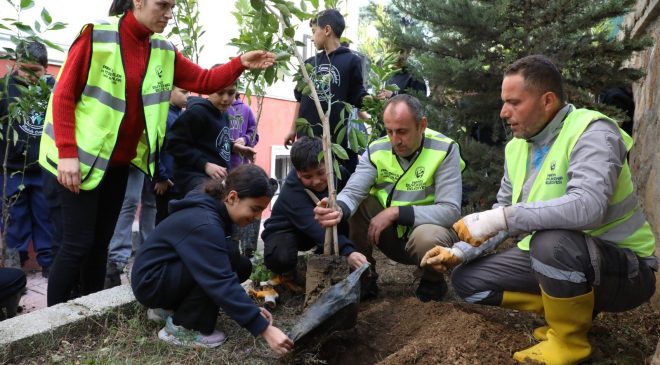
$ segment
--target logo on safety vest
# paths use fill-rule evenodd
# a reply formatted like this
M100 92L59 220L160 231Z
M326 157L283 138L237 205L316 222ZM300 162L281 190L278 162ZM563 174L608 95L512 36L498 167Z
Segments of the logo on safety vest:
M120 83L122 80L122 76L121 74L116 72L110 67L106 65L102 65L102 76L108 79L114 84Z
M420 178L424 175L425 169L424 167L418 167L415 171L415 175L418 179Z
M157 66L156 67L156 73L159 78L162 78L163 70L161 66L159 65Z
M551 163L550 168L551 171L554 171L556 168L556 161L553 160Z
M551 173L547 175L546 178L545 184L548 185L559 185L563 184L563 178L565 177L555 174L556 173Z
M380 173L380 174L383 178L384 179L393 181L397 181L399 179L400 175L394 172L391 172L384 168L381 168Z

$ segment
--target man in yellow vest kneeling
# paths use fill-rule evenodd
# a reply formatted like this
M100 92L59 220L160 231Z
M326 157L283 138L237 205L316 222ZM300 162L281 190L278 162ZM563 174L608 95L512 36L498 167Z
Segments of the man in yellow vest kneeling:
M458 239L450 227L460 216L462 182L461 174L464 164L460 156L459 146L449 138L427 127L427 120L420 102L413 96L402 94L389 99L384 109L383 118L387 135L371 143L361 158L355 171L337 198L337 210L326 208L323 199L315 209L315 217L325 227L336 225L342 221L348 221L350 230L349 237L359 252L365 255L372 264L371 280L363 286L362 291L367 297L377 294L375 263L372 254L373 245L378 247L389 258L398 262L419 267L423 255L430 249L439 245L446 247L451 246ZM421 279L415 294L421 301L442 300L447 290L443 275L432 269L420 269Z
M501 95L503 104L500 116L511 126L514 137L506 146L504 174L494 209L465 216L453 226L460 238L476 247L501 230L525 237L513 248L460 265L453 271L452 282L458 295L469 302L536 312L544 315L547 325L536 329L533 335L540 342L532 347L515 353L513 358L520 362L531 360L547 364L577 364L592 355L587 335L595 314L602 311L620 312L635 308L650 298L654 292L658 260L654 255L655 239L636 199L627 158L633 139L619 128L616 122L599 112L576 108L565 101L561 73L547 57L536 55L517 60L505 71ZM435 249L424 255L423 264L442 270L457 263L450 251Z

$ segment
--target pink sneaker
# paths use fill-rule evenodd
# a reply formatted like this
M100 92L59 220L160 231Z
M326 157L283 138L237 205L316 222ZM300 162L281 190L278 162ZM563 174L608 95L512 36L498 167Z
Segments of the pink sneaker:
M221 345L226 340L226 336L222 331L214 330L210 335L205 335L196 330L192 330L173 324L172 317L167 317L166 324L158 333L158 337L162 340L173 345L193 347L199 347L214 348Z

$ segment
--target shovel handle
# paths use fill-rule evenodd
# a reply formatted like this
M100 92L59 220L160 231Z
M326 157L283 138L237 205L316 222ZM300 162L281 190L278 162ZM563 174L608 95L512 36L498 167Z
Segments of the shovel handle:
M337 226L335 226L326 228L325 234L324 249L324 255L339 255L338 239L338 235Z

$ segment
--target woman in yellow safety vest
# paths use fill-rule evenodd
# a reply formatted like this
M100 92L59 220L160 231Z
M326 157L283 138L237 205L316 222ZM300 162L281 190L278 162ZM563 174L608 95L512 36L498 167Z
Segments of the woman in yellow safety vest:
M275 62L274 54L263 51L248 52L213 70L203 69L186 58L161 34L171 18L175 0L113 0L108 19L85 25L71 47L58 76L58 83L49 103L40 150L39 164L49 173L46 177L59 187L58 202L52 202L60 207L61 215L56 218L63 239L49 276L47 300L49 307L67 300L79 279L79 293L85 295L103 289L108 247L121 207L126 187L129 164L133 164L150 177L154 175L156 160L164 138L170 92L174 86L204 94L212 93L229 85L247 68L267 68Z

